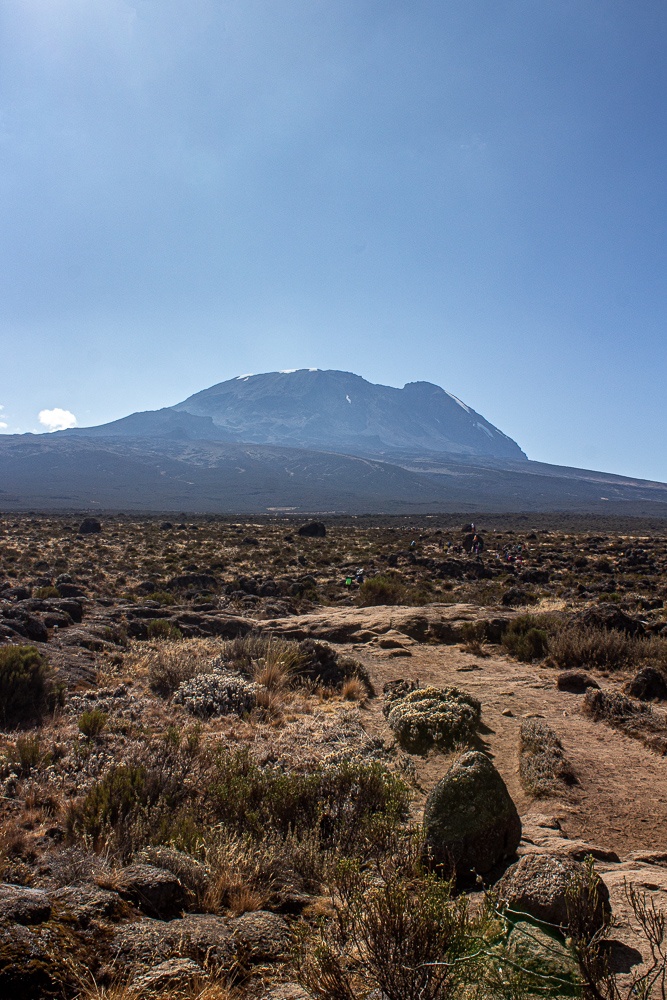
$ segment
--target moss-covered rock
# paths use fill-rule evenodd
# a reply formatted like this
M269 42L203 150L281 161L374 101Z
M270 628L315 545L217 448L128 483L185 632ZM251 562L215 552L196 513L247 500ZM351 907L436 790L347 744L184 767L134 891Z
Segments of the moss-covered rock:
M513 857L521 839L521 822L515 805L502 778L489 758L483 752L469 751L460 756L428 796L424 814L425 853L428 863L441 869L445 874L456 877L458 883L465 884L474 880L477 874L484 875L501 861Z

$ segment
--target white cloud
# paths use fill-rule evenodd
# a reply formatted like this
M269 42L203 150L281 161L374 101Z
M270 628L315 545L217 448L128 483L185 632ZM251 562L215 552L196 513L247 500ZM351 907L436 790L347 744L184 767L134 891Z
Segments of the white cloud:
M67 410L57 407L51 410L45 409L39 412L39 422L50 431L55 431L67 429L76 426L77 420L74 414Z
M4 430L8 428L8 424L6 422L2 421L0 421L0 430Z

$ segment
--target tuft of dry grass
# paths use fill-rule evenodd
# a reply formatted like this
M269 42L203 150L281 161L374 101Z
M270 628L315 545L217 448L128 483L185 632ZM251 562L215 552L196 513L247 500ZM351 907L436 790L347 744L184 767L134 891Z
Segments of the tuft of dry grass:
M203 908L212 913L230 912L237 914L263 908L274 894L292 890L297 892L319 890L326 860L322 853L318 838L314 836L298 838L293 835L282 837L268 835L259 840L221 830L207 848L206 859L210 875Z
M555 794L562 790L564 785L569 786L576 783L576 777L573 769L564 752L562 744L556 733L543 720L531 719L522 723L520 731L520 756L519 771L521 783L527 792L536 797L543 797Z
M344 681L340 692L342 700L355 701L363 704L367 701L369 693L366 683L358 677L353 676Z
M186 639L188 640L154 643L146 652L143 648L129 668L134 672L147 674L151 689L165 697L174 693L182 682L202 673L211 672L211 659L220 652L220 643L205 639Z
M657 712L648 704L636 701L620 693L590 689L583 698L582 711L596 721L601 721L631 737L640 741L650 748L664 755L667 751L667 719L662 712Z
M143 986L136 988L131 978L128 982L117 982L107 986L101 985L94 980L82 983L76 996L76 1000L231 1000L235 993L222 983L201 981L193 983L190 987L150 990ZM209 978L203 972L202 980Z

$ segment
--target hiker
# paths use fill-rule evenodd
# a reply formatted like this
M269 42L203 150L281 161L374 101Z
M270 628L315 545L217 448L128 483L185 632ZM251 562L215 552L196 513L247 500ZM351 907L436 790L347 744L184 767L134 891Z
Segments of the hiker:
M364 570L362 566L361 568L357 569L356 576L356 581L358 585L363 584L364 580Z

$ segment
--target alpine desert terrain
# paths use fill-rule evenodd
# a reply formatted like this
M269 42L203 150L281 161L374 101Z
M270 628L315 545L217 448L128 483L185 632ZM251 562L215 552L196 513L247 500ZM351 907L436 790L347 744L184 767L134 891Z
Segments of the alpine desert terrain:
M278 513L256 518L4 514L0 527L0 995L15 998L293 998L411 998L578 996L597 999L665 995L667 884L667 527L659 520L564 515L387 517L301 519Z

